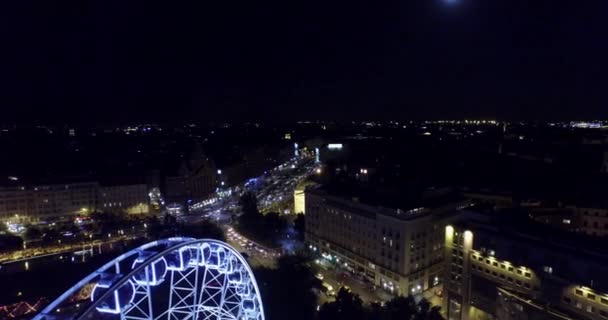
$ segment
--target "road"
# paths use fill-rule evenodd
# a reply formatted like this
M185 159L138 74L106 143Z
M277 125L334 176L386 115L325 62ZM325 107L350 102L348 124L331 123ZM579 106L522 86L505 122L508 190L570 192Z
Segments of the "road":
M346 271L339 270L328 264L321 259L317 259L314 268L318 274L322 275L322 280L332 286L336 294L342 286L347 287L354 293L360 296L364 303L381 302L390 300L392 296L380 289L374 289L371 284L360 280L350 275ZM329 297L323 294L319 296L319 303L321 304L328 301L333 301L333 297Z
M242 193L249 191L255 193L258 200L258 206L262 212L267 208L283 201L293 201L293 193L297 185L313 173L318 164L314 162L314 158L309 156L299 156L284 163L258 177L249 179L243 183L223 191L222 196L215 195L203 201L194 204L189 207L189 214L179 217L182 222L193 223L204 220L212 221L224 229L228 242L240 251L248 254L251 264L271 267L274 266L276 258L280 255L280 251L273 250L253 241L237 233L231 226L234 219L242 214L239 202ZM290 252L294 249L293 241L294 231L290 229L285 231L285 240L280 242L283 248Z
M227 227L225 231L227 235L227 242L241 253L245 253L247 256L250 264L254 267L260 266L272 268L276 266L276 259L282 255L281 251L268 248L263 245L245 237L237 232L236 230L231 227Z
M289 200L293 196L293 192L298 183L313 173L316 165L311 157L299 157L294 158L283 164L273 169L266 172L261 176L252 178L239 185L223 190L221 196L216 194L205 200L191 205L189 208L189 214L180 217L181 220L188 222L196 222L205 219L209 219L217 222L221 224L230 224L233 217L240 215L239 199L242 194L247 191L254 192L257 196L259 208L263 211L267 207L279 202Z

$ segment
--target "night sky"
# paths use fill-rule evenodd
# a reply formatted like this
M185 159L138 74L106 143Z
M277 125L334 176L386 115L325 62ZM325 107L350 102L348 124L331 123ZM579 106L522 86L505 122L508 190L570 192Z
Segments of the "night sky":
M139 120L360 119L426 119L476 117L506 119L608 118L608 63L608 1L504 0L299 1L129 1L125 0L75 1L39 1L17 0L0 4L0 120L90 122Z

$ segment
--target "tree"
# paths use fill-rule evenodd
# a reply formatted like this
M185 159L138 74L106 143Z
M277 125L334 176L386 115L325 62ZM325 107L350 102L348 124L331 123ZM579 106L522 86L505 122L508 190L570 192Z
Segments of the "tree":
M236 226L239 231L245 235L269 246L275 246L286 226L287 226L286 221L278 212L270 212L264 215L259 212L257 205L257 199L254 193L250 192L246 192L241 197L239 201L243 213L239 219Z
M8 234L4 234L6 235L0 235L0 251L2 252L18 250L22 248L23 244L23 239L20 237Z
M319 320L359 320L368 319L369 311L364 308L361 298L357 295L342 287L338 292L335 301L330 303L326 303L320 308L319 315Z
M124 214L120 214L108 212L104 212L100 213L93 213L92 217L94 221L94 228L95 233L99 233L104 234L111 233L119 229L124 228L128 228L132 226L132 221L129 220Z
M259 211L257 204L257 197L253 192L249 191L243 194L239 199L239 203L242 209L243 214L243 218L248 221L254 221L262 216Z
M147 235L152 238L155 239L161 239L167 236L168 236L166 227L162 225L159 219L155 216L149 216L145 221L146 226L147 224Z
M297 231L299 240L302 241L304 240L305 232L305 215L303 214L298 214L294 221L294 229Z
M430 303L426 299L421 299L418 303L412 296L404 297L396 297L389 301L383 306L377 303L373 303L368 307L363 306L360 298L356 295L343 288L338 293L335 302L326 303L320 308L319 317L320 320L339 319L359 320L357 319L382 320L400 320L404 319L419 320L442 320L443 318L440 313L440 306L431 307Z
M384 319L412 319L412 317L417 316L417 305L415 300L412 296L404 297L399 296L387 302L384 308Z
M321 288L321 282L314 277L314 272L308 265L308 260L304 256L296 255L294 256L285 256L279 259L277 263L277 269L263 268L255 269L254 273L256 277L265 306L265 312L268 319L310 320L315 318L317 299L311 288Z
M440 312L441 308L442 307L436 306L431 306L431 304L425 299L423 299L418 302L418 313L416 318L414 319L419 320L442 320L444 319Z
M36 227L29 225L31 226L27 226L26 229L24 236L25 240L31 241L32 240L40 239L42 237L42 233L41 230Z
M181 224L177 226L176 231L177 235L181 236L190 237L201 239L208 238L224 241L226 240L224 233L222 229L216 225L208 221L204 221L199 223L193 224Z

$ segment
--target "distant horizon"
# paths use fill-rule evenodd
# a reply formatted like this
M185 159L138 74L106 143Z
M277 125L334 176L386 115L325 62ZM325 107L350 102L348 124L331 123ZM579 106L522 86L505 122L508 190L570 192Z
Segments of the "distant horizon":
M48 122L36 121L1 121L0 126L13 126L32 127L41 126L64 127L68 130L68 127L117 127L146 125L169 126L186 126L190 124L200 126L244 125L252 125L256 124L271 125L281 125L314 123L357 124L362 124L367 122L374 123L418 123L429 122L439 124L443 123L450 124L467 124L467 121L471 124L478 122L514 123L543 123L547 124L554 123L558 124L569 123L608 123L608 118L603 119L599 118L579 119L581 118L565 119L508 119L486 118L481 117L477 118L472 117L470 118L440 118L434 119L430 118L424 119L306 119L284 120L207 120L207 121L191 119L171 120L124 120L113 122L104 121L98 122L85 122L81 123L73 122L47 121Z

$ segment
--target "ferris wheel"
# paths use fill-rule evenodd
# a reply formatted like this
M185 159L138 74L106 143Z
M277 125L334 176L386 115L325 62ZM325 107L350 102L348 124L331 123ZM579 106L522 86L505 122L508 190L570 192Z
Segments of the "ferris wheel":
M251 269L243 257L234 249L225 243L216 240L184 238L169 238L148 243L121 255L103 266L83 279L64 293L39 313L33 320L70 319L91 319L150 320L154 319L175 320L182 319L205 320L264 320L264 313L258 287ZM89 296L84 302L77 297Z

